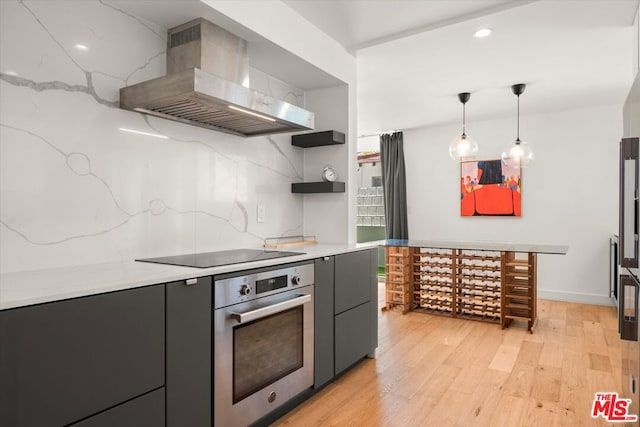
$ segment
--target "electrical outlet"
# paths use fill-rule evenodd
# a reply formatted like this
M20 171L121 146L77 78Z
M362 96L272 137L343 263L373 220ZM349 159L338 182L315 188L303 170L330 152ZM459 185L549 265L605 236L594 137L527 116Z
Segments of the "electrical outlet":
M264 223L265 221L265 206L263 205L257 205L257 222L260 223Z

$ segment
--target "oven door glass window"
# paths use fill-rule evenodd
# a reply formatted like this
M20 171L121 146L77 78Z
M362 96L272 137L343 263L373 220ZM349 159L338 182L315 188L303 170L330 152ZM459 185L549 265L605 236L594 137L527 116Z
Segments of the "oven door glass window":
M236 403L291 373L303 367L303 307L300 306L245 324L234 327L233 334L233 403Z

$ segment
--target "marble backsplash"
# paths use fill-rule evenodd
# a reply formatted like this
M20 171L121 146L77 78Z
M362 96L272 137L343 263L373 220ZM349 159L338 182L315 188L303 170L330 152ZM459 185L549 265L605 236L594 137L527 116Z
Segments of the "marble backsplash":
M118 109L119 88L165 74L165 30L105 1L4 1L0 1L0 273L221 249L260 246L264 238L302 233L303 198L290 192L290 183L303 180L303 152L290 144L290 135L242 138ZM304 93L252 68L250 86L291 103L304 107ZM257 205L265 205L265 223L256 223ZM124 132L122 128L162 135L167 138Z

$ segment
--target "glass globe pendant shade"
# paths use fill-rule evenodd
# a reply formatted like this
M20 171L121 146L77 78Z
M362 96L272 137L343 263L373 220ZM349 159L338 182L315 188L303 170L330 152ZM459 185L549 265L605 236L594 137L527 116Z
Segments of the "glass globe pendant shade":
M470 160L474 159L478 152L478 145L476 141L471 137L463 133L463 134L455 138L451 143L449 147L449 154L452 159L457 161Z
M502 161L505 166L510 166L516 168L525 168L534 159L534 155L530 147L527 142L517 139L509 144L501 154Z
M524 92L526 85L522 83L511 86L512 91L517 97L517 136L515 141L511 142L501 154L502 162L504 166L510 166L517 169L527 167L533 159L533 153L529 145L524 141L520 140L519 134L520 104L520 95Z

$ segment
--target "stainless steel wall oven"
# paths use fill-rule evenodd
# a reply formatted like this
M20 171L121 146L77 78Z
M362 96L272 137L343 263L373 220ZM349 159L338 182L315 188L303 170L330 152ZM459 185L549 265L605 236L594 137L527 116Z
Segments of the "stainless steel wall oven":
M254 422L313 385L314 319L313 303L314 289L314 264L299 264L276 269L256 270L232 276L224 276L214 281L214 358L213 362L214 382L214 421L216 426L242 426Z

